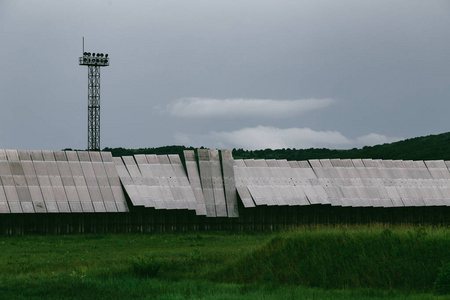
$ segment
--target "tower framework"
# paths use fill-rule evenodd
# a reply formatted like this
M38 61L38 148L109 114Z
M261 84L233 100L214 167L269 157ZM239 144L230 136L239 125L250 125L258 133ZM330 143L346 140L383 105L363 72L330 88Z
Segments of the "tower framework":
M108 54L98 53L97 54L88 52L84 52L82 57L79 58L79 65L84 65L88 66L88 145L87 150L100 150L100 79L100 67L109 66L109 61Z

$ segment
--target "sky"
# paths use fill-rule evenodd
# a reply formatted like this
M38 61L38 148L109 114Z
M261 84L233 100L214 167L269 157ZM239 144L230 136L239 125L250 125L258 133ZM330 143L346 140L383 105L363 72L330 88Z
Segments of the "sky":
M78 66L78 59L82 54L82 36L85 40L85 52L109 53L110 66L101 68L101 147L147 148L174 145L214 148L272 149L287 148L319 148L350 149L450 131L450 0L344 0L270 0L152 0L114 1L0 0L0 148L58 150L66 148L87 149L87 66Z

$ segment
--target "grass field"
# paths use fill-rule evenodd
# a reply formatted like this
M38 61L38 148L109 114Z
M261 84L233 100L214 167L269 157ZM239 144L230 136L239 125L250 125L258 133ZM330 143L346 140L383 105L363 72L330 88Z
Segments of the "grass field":
M0 299L386 299L449 299L450 295L436 295L432 285L439 276L439 269L450 262L450 228L412 227L387 227L379 225L368 227L332 227L301 228L289 231L275 232L203 232L152 234L37 236L26 236L0 237Z

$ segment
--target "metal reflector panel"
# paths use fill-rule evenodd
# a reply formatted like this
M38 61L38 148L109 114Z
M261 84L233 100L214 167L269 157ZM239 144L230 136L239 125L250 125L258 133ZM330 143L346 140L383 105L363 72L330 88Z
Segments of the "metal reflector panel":
M133 182L129 173L122 160L122 158L118 157L113 157L113 161L115 165L116 170L127 193L132 203L136 206L141 205L142 201L142 199L137 189L137 187Z
M86 150L77 152L80 162L82 171L84 176L89 193L95 212L107 212L103 202L103 198L100 191L100 188L97 181L89 154Z
M178 182L167 155L157 155L157 158L162 170L163 178L167 182L174 199L175 209L187 209L187 204L182 197L182 193L179 187Z
M203 192L202 192L200 179L197 162L195 156L195 152L192 150L184 150L183 153L185 158L187 173L189 181L194 193L196 201L196 215L206 215L206 208L204 200Z
M25 177L27 183L34 209L35 213L43 213L47 212L45 204L43 195L40 187L38 178L32 161L31 160L31 154L27 151L19 151L19 157L21 160L22 165Z
M240 197L243 204L245 208L249 208L254 207L256 206L254 201L253 200L247 187L243 186L236 186L236 188L237 192Z
M199 166L201 182L204 196L207 215L207 217L216 217L216 212L214 202L213 184L212 181L211 167L209 157L209 153L208 149L199 149L197 150L199 161Z
M184 202L182 198L181 191L177 185L177 181L174 175L174 173L169 161L167 155L157 155L156 157L159 164L160 176L160 180L169 187L170 193L173 197L173 208L178 209L184 209L188 206Z
M84 205L81 203L91 203L91 199L87 185L77 153L73 151L66 151L66 155L68 160L69 170L70 170L81 206L82 212L93 212L93 207L88 205ZM76 210L78 209L78 205L74 205ZM88 207L85 211L84 207Z
M52 151L47 151L43 150L42 153L44 158L44 162L45 166L56 201L58 205L59 212L65 212L70 211L67 198L59 172L57 166L54 156Z
M104 202L97 201L93 201L92 203L94 208L94 211L97 212L107 212L106 209Z
M216 217L226 217L228 216L226 204L225 199L225 194L224 190L222 172L219 158L219 154L218 150L214 149L209 149L209 156L210 160L212 181L214 200L216 211Z
M135 155L135 159L138 165L138 167L142 175L142 184L146 191L146 195L142 197L145 202L144 205L147 207L153 207L157 209L166 209L164 202L164 198L160 186L156 177L153 173L145 155Z
M46 164L43 160L42 152L38 151L30 151L33 165L34 169L42 195L45 205L45 211L54 213L59 212L57 207L54 192L47 171Z
M175 192L171 187L174 181L170 181L168 177L170 177L166 174L167 166L162 166L161 162L161 158L157 155L147 155L146 157L149 164L151 173L154 174L155 182L158 187L162 197L163 203L163 207L166 209L181 209L181 202L178 201L178 196Z
M0 214L9 213L10 213L10 211L6 196L3 185L0 178Z
M234 160L234 167L236 187L237 192L245 208L255 207L256 206L248 190L247 186L248 184L246 170L247 169L243 160Z
M78 202L73 202L69 201L69 205L71 212L77 213L81 213L83 212L81 204L81 202L77 201Z
M25 201L21 200L20 203L21 201L22 208L24 213L34 213L34 209L31 201Z
M49 213L59 213L59 209L56 201L46 201L45 204L46 204L46 208Z
M235 183L234 169L233 168L234 163L231 150L227 149L221 150L222 160L222 165L224 177L225 195L226 202L228 214L228 217L239 217L239 214L237 200L237 193Z
M19 200L21 203L22 209L24 213L34 213L34 209L31 200L31 196L25 177L24 171L21 163L18 159L19 159L18 155L16 151L13 151L14 155L11 157L10 154L13 150L8 150L7 153L8 158L11 158L9 161L10 169L14 180L14 184L16 188ZM15 160L13 161L12 159L17 159L17 161Z
M256 160L257 164L252 164L250 160L245 160L247 167L247 172L251 173L252 181L252 186L247 186L253 198L256 205L280 206L281 205L290 205L291 202L285 190L285 176L282 171L276 160Z
M81 203L82 209L84 213L95 212L93 204L93 202L81 201Z
M162 196L163 204L164 209L178 209L180 204L175 202L175 197L170 186L169 181L164 172L163 168L159 162L159 159L157 155L146 155L147 161L149 164L150 170L156 180L156 184L159 188L159 190Z
M11 213L23 213L23 211L21 205L19 201L10 201L9 204L10 209Z
M0 150L0 178L5 194L9 207L11 213L22 213L22 208L19 201L19 197L18 192L16 188L13 176L7 159L7 155L5 150Z
M119 212L129 212L128 207L126 201L125 195L123 191L117 171L114 164L112 156L110 152L101 152L101 154L105 169L108 179L114 198L118 213Z
M290 167L289 163L285 160L277 160L278 168L281 172L280 181L281 186L280 193L282 196L282 204L293 206L298 204L299 200L296 195L297 191L294 186L294 182L293 179L295 176L294 170ZM277 170L273 168L269 169Z
M174 171L176 177L178 181L183 198L187 203L189 210L196 210L196 200L191 186L187 177L187 175L182 165L180 157L177 155L168 155L171 165Z
M115 204L115 200L106 172L102 158L100 152L95 152L91 151L89 153L91 160L95 176L97 180L100 190L104 204L105 204L106 212L117 212L117 208Z
M6 156L8 161L19 161L19 159L18 152L15 150L6 150Z
M55 151L54 154L56 161L56 163L62 182L69 204L69 207L72 212L82 212L80 200L75 183L74 178L70 169L70 166L64 151Z

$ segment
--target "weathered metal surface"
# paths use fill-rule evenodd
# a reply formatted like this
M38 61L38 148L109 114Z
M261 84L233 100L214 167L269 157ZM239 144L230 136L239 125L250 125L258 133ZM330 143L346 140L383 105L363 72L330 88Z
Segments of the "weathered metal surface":
M115 165L116 170L125 189L133 205L137 206L142 205L142 199L140 194L138 191L137 186L133 181L129 173L122 160L122 158L118 157L113 157L113 161Z
M154 175L155 180L155 184L159 187L159 191L161 192L163 204L164 209L169 209L167 210L175 209L179 209L180 205L179 201L175 201L175 196L171 188L170 183L167 177L163 168L160 163L157 155L146 155L147 161L148 161L151 173Z
M183 198L187 204L187 209L192 210L196 210L196 200L192 188L190 184L185 170L183 167L180 157L177 155L168 155L169 160L173 169L175 175Z
M211 166L209 157L209 153L208 149L198 149L197 151L198 155L199 163L200 176L207 214L205 215L208 217L216 217L216 209L214 201L213 183L212 182Z
M84 203L89 203L92 201L90 196L85 177L84 177L81 165L78 159L77 153L73 151L69 151L71 152L66 152L70 172L71 172L75 187L81 206L82 212L93 212L93 208L89 207L87 210L83 210L86 205L81 204ZM76 210L78 211L78 206L74 204Z
M45 213L128 212L124 188L133 205L159 209L196 210L197 215L208 215L205 194L210 194L209 216L238 217L238 201L242 201L245 208L260 206L307 206L314 204L348 207L376 207L380 208L401 207L435 207L450 206L450 162L433 161L371 160L326 159L306 161L267 160L259 159L233 160L230 150L222 150L222 161L217 150L200 152L200 163L197 167L194 151L185 151L187 175L178 155L139 155L123 158L113 159L110 153L93 152L55 151L0 150L0 213Z
M228 217L239 217L237 198L237 192L235 184L235 178L234 171L233 167L234 163L231 150L227 149L221 149L222 160L222 164L224 179L225 196L226 202L227 207Z
M107 175L101 156L100 152L95 152L91 151L89 154L91 159L92 165L94 172L102 197L104 204L105 204L106 212L117 212L117 208L115 204L115 200Z
M70 212L70 209L67 196L64 188L61 176L59 172L55 157L52 151L42 151L44 162L45 168L53 191L54 197L57 204L58 209L60 213Z
M101 154L105 170L114 198L118 213L119 212L125 212L129 211L126 201L125 195L121 185L119 176L115 167L112 156L110 152L101 152Z
M98 182L96 178L92 163L90 157L89 152L84 151L77 152L79 159L81 167L86 183L92 203L95 212L106 212L105 205L104 207L103 199ZM83 202L82 204L83 209L84 211Z
M98 184L95 175L92 163L89 157L89 153L84 151L79 151L78 154L83 175L85 177L88 188L91 198L92 201L97 202L102 202L102 199Z
M58 213L60 212L56 201L46 201L45 204L46 204L46 208L49 213Z
M45 204L46 210L49 212L58 212L58 209L56 205L52 205L56 201L53 189L50 182L50 178L48 177L47 170L45 164L43 160L42 154L35 151L31 151L32 155L34 169L38 180L38 184L40 188Z
M10 213L10 211L8 203L4 189L3 185L0 178L0 214L6 213Z
M218 150L214 149L210 149L209 154L211 170L212 183L214 199L216 214L217 217L228 217L226 202L225 201L225 194L223 182L222 172L219 158L219 154Z
M54 154L56 161L56 163L62 182L69 204L70 210L73 212L82 212L81 205L74 179L71 172L69 163L65 154L65 152L61 151L55 151Z
M145 155L135 155L135 159L137 163L139 169L142 176L141 183L143 192L146 193L142 197L144 201L144 205L147 207L153 207L157 209L166 209L164 202L163 195L162 193L156 177L153 173Z
M19 202L19 198L17 190L14 181L10 166L7 159L7 155L5 150L0 150L0 180L2 184L5 195L6 200L9 205L9 209L11 213L22 213L22 209Z
M200 177L197 162L195 156L195 152L192 150L184 150L183 153L185 158L187 173L189 181L194 193L196 201L196 215L206 215L206 208L203 194L201 186Z
M174 204L176 209L188 209L187 201L184 199L174 171L170 163L169 159L167 155L157 155L158 161L161 167L162 174L162 178L168 182L169 187L174 199Z
M24 173L25 178L27 183L33 205L34 205L34 209L36 213L43 213L47 212L44 201L43 195L40 187L38 178L34 168L33 162L31 161L31 157L29 153L30 152L20 151L19 156L22 161L21 161Z

